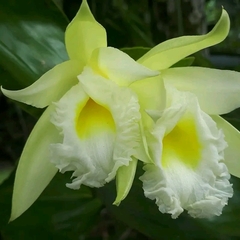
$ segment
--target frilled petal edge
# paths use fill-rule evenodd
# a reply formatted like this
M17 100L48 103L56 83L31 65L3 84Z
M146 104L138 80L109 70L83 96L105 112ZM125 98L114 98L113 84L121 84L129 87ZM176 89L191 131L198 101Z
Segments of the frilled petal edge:
M136 146L139 142L140 137L139 130L139 121L140 119L139 106L136 95L129 89L124 87L120 87L113 82L95 74L90 67L86 67L81 75L78 76L80 82L65 94L63 98L57 103L57 110L53 117L52 122L57 126L64 136L62 144L55 144L51 146L52 152L52 162L59 168L61 172L69 171L73 171L73 181L66 186L77 190L82 184L93 187L100 187L114 178L119 167L128 165L136 151Z
M214 121L205 113L200 109L195 96L190 93L179 92L176 90L172 90L167 94L169 100L167 104L169 107L164 111L151 132L155 138L155 142L149 143L154 156L155 164L145 164L144 168L145 172L141 178L145 195L151 199L155 199L161 213L170 213L174 219L178 217L185 208L192 217L203 218L209 218L221 214L223 207L228 203L228 198L232 197L233 191L232 187L229 181L230 176L227 168L224 162L224 149L227 147L222 131L218 129Z

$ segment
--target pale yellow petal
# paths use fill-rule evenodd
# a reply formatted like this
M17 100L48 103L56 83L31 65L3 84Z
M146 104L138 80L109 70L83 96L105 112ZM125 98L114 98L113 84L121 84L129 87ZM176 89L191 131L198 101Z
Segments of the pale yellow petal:
M59 100L64 94L67 91L74 85L78 83L77 76L82 72L83 66L78 61L70 60L57 65L42 76L38 80L28 87L20 90L14 91L3 89L1 86L1 89L4 95L14 100L28 104L39 108L43 108L47 106L53 102Z
M178 90L190 92L194 93L197 97L202 110L209 114L217 115L227 113L235 109L236 108L240 107L240 73L235 71L213 69L197 67L185 67L183 68L172 68L162 71L162 76L164 80L165 84L169 84L177 88Z
M228 34L230 25L230 21L227 13L223 8L222 14L218 22L215 26L209 33L205 35L195 36L184 36L168 40L158 45L153 48L137 61L145 66L155 70L160 70L168 68L180 60L198 51L203 49L217 44L225 39Z
M225 136L225 141L227 142L228 146L224 151L225 164L227 165L229 172L233 175L237 177L240 177L240 132L229 123L221 117L219 116L212 116L213 119L216 123L219 129L223 129L222 130Z
M125 53L115 48L111 47L100 48L94 51L90 61L91 66L97 74L101 75L106 78L112 80L120 86L127 86L136 81L150 77L153 77L159 75L159 71L154 71L145 67L138 63Z
M55 175L58 170L54 166L50 161L49 145L52 143L60 142L61 138L57 130L53 124L49 122L50 115L54 109L54 107L52 104L42 115L32 131L27 141L19 161L15 178L12 201L12 208L10 221L12 221L18 217L28 209L36 200Z
M129 165L127 166L123 166L118 169L116 176L116 180L117 196L113 204L118 206L121 202L121 201L125 199L129 192L132 186L133 181L135 176L136 169L138 160L134 158L133 159L133 160L129 162Z
M105 29L95 19L90 10L86 0L83 0L81 6L79 10L74 18L68 26L65 33L65 41L68 54L70 59L76 59L80 61L84 65L88 62L91 55L94 49L101 47L107 47L107 38Z

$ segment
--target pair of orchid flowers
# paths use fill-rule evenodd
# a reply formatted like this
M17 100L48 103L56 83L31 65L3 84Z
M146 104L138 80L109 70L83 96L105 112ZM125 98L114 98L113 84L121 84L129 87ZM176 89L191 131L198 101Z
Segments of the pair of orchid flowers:
M157 45L136 61L120 50L107 46L106 31L93 17L86 0L83 0L81 7L75 17L66 29L65 36L66 47L70 60L55 66L29 87L16 91L2 89L3 94L10 98L40 108L47 107L32 131L26 143L19 162L16 174L13 193L11 221L18 217L32 205L57 172L73 171L72 182L67 184L68 188L79 189L82 184L92 187L99 187L116 178L117 196L114 203L118 205L127 195L132 185L138 160L144 163L144 173L141 179L145 196L156 201L157 206L162 213L169 213L174 218L178 217L185 208L192 217L206 218L221 214L223 208L233 194L229 173L240 177L240 132L218 115L230 112L240 106L240 74L233 71L226 71L197 67L188 67L170 68L177 62L202 49L216 44L224 40L229 31L229 18L227 12L223 9L220 19L211 32L201 36L185 36L169 40Z

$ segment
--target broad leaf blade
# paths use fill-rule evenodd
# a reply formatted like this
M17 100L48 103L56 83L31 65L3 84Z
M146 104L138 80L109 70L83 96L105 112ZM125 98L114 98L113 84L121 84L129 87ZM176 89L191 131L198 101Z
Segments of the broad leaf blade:
M10 73L8 79L1 79L0 84L4 84L3 86L9 87L13 89L25 87L29 85L45 72L57 64L67 59L67 56L64 44L64 32L67 24L67 20L52 2L38 1L14 0L8 2L0 1L0 65L5 71Z

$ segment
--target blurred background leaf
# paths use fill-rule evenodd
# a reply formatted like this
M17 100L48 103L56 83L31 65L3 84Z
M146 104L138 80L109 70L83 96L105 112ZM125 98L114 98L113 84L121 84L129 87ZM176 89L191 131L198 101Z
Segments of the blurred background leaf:
M65 183L69 180L70 175L57 174L54 179L45 190L41 196L32 207L19 218L9 224L7 224L9 218L11 201L12 188L14 173L8 180L8 181L2 184L0 188L1 197L0 200L1 205L0 212L0 222L1 232L3 239L48 239L80 239L82 234L83 235L94 228L100 216L100 212L102 208L102 203L98 198L94 197L90 189L84 186L78 191L73 191L65 187Z
M1 78L1 85L7 88L25 87L30 84L48 70L57 64L67 59L64 43L64 32L68 22L67 20L52 1L36 1L16 0L4 1L0 0L0 5L0 59L1 73L4 74Z
M172 219L170 215L160 213L154 202L144 197L141 181L137 178L143 174L140 163L137 173L137 176L134 182L134 186L125 200L118 207L111 204L114 200L115 196L113 193L115 189L114 183L110 183L102 189L99 189L99 193L113 217L124 222L129 226L141 232L152 239L160 239L173 240L177 239L181 240L190 239L208 239L215 240L219 239L224 240L240 239L239 221L240 213L239 197L240 199L240 183L238 179L233 178L234 188L235 193L233 198L230 200L229 205L225 207L223 213L220 217L216 217L210 220L203 219L203 220L196 219L189 217L186 212L182 214L176 219Z

